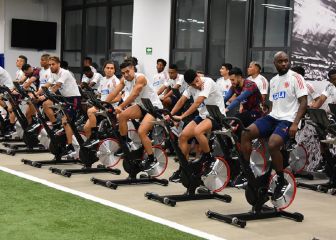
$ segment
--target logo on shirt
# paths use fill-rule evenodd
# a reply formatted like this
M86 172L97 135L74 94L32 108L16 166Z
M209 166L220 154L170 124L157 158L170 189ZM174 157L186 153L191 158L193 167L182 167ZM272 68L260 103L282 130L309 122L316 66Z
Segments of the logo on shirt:
M280 92L273 94L273 100L277 100L282 98L286 98L286 92L284 91L280 91Z
M103 89L101 92L102 95L106 95L109 94L109 89Z
M289 83L287 82L285 82L284 85L285 88L288 88L289 87Z

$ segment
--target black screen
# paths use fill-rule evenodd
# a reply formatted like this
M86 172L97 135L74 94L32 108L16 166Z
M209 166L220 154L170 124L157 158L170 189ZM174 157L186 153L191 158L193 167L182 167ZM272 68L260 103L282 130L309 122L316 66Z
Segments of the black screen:
M50 49L56 49L57 27L57 23L55 22L36 21L19 19L12 19L11 43L11 47L28 48L41 50Z

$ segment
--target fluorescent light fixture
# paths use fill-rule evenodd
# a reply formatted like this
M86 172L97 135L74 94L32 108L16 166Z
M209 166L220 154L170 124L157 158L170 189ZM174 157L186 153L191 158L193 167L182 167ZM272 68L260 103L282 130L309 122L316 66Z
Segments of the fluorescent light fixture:
M267 6L265 7L269 9L280 10L287 11L291 11L292 9L279 8L275 7Z
M204 32L204 29L199 29L196 31L200 32Z
M188 29L183 28L181 29L179 30L181 31L186 31Z
M121 35L130 35L131 37L132 33L122 32L114 32L114 34Z
M261 5L271 9L284 10L289 10L289 11L293 9L290 7L280 5L270 4L261 4Z

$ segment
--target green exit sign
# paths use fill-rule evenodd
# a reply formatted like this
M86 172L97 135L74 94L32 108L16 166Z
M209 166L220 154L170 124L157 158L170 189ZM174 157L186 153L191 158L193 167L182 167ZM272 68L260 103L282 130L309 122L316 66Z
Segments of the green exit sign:
M152 48L153 47L146 47L146 55L152 55L152 50L153 52Z

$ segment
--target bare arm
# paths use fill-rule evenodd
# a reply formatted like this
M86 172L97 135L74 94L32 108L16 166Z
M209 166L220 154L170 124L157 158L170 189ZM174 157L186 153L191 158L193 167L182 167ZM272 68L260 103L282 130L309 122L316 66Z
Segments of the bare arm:
M56 82L56 83L51 89L51 91L55 93L55 92L61 88L62 84L61 82Z
M299 103L300 103L298 111L294 120L289 130L289 133L291 137L294 137L298 129L298 125L301 119L305 114L307 109L307 95L301 96L303 97L298 98Z
M199 96L194 102L188 109L188 110L181 115L181 117L182 119L190 115L195 112L200 105L201 104L202 104L205 99L207 98L203 96Z
M165 86L163 84L157 92L157 95L160 96L165 89L168 87Z
M174 115L180 110L187 100L187 97L182 95L181 97L175 105L171 112L172 115Z
M311 107L314 108L319 108L323 105L327 98L326 96L322 94L318 99L318 100L313 99L315 100Z
M147 83L147 81L145 77L143 76L139 76L133 89L130 94L125 101L121 104L118 106L122 109L127 106L134 102L134 101L139 95L143 88Z
M120 81L120 82L116 87L114 91L110 93L109 94L106 99L106 102L110 102L115 99L118 94L120 94L120 93L125 86L125 82L123 81L126 81L122 78Z
M23 88L27 90L31 85L31 84L37 80L37 78L33 76L31 77L30 77L28 81L27 81L23 84Z

